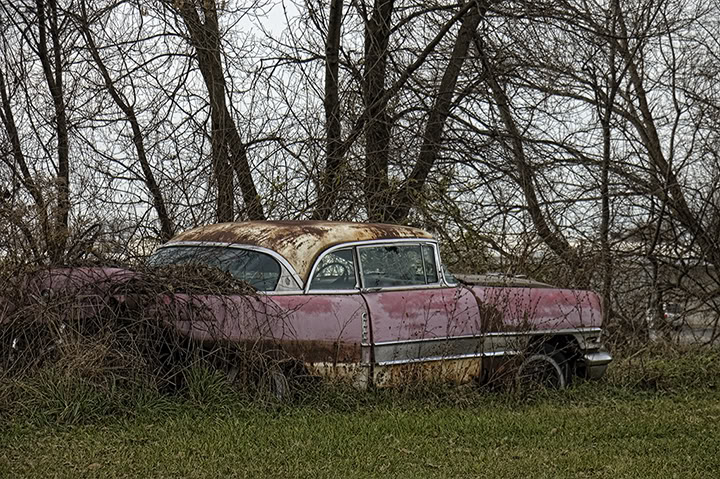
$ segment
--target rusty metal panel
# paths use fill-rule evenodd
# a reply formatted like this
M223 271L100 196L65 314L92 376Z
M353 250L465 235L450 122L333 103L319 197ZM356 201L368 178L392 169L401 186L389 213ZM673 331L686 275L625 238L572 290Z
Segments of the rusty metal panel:
M334 364L326 362L316 362L312 363L306 363L309 373L313 375L319 376L332 381L339 381L350 385L358 389L367 389L369 385L370 373L371 369L367 365L355 363L338 363Z
M493 287L475 286L471 288L480 308L492 308L496 310L496 323L485 331L523 331L542 330L549 331L561 329L600 327L602 322L602 303L599 295L591 291L553 288Z
M175 294L170 298L179 305L183 310L176 315L184 321L176 321L174 325L184 333L199 341L208 342L216 341L233 343L262 351L277 350L306 363L324 362L332 364L362 362L362 316L367 313L365 303L359 295L330 295L244 296L240 295L226 296L197 296L182 299L184 295Z
M482 377L485 359L481 358L448 360L428 362L411 363L407 364L390 366L375 366L372 383L378 388L416 384L421 381L427 382L464 384Z

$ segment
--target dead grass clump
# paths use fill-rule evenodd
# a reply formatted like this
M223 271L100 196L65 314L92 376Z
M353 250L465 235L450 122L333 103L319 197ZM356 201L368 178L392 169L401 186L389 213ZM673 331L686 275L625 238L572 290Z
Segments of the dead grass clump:
M691 390L700 391L714 391L720 387L720 351L709 349L702 349L692 346L679 346L669 347L664 344L650 344L645 348L641 349L630 355L617 357L609 369L606 380L611 386L628 390L643 390L673 392L678 392Z
M0 379L26 378L51 369L54 375L79 378L99 384L111 378L114 383L144 383L162 390L178 390L183 387L188 369L200 363L207 363L222 370L241 366L248 355L212 336L217 311L210 310L201 299L210 295L222 298L230 294L236 299L256 294L251 286L219 270L192 265L145 269L135 269L95 267L67 267L37 270L5 277L0 302ZM204 343L188 340L186 333L191 330L203 331L208 340ZM213 307L224 308L220 299Z

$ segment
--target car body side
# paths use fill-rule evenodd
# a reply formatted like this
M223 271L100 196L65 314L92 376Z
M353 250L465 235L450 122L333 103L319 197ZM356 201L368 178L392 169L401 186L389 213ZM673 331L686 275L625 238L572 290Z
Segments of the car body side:
M456 282L443 268L437 241L429 234L416 228L375 224L320 222L248 222L211 225L182 233L155 251L154 259L168 255L170 264L173 249L221 255L230 252L242 253L249 259L272 258L278 265L256 260L258 285L270 285L267 290L249 294L182 293L170 290L159 295L157 314L168 314L166 323L182 335L202 344L225 343L269 352L300 366L311 375L346 379L358 387L383 386L426 378L466 382L489 377L504 361L550 345L563 351L577 373L594 379L603 375L612 358L601 344L602 300L593 291L556 288L545 284L502 276L469 278ZM81 293L83 306L74 316L92 315L111 304L128 300L117 286L143 274L119 268L83 268L54 268L36 276L26 294L37 299L62 289ZM400 250L412 253L417 263L414 269L403 263L391 263ZM0 323L13 312L13 302L0 301ZM104 301L111 290L112 302ZM240 279L254 281L252 275Z
M600 297L592 291L564 289L541 284L513 284L512 280L490 284L449 283L442 269L437 242L427 235L417 237L379 238L335 243L319 252L308 265L308 271L296 271L281 254L267 249L283 267L277 289L252 296L208 296L201 299L212 321L189 320L177 325L183 333L197 340L206 342L223 341L279 351L301 362L311 374L347 378L360 387L389 385L408 378L435 377L461 382L484 377L502 360L523 354L537 344L549 342L566 349L581 373L592 378L601 377L612 358L600 343L602 313ZM373 287L363 282L363 264L358 253L362 248L415 246L431 248L437 274L436 281L426 284ZM313 289L311 285L324 258L340 250L352 250L355 269L355 286L347 289ZM246 248L255 246L215 241L205 242L196 236L191 242L181 238L163 247L209 246L224 248ZM293 278L294 286L283 285L283 279Z

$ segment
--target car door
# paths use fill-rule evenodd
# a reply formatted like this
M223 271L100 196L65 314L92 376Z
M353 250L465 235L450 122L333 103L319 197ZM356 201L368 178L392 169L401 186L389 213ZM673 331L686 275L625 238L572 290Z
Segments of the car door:
M419 372L423 375L458 375L454 368L448 369L448 361L464 360L482 347L477 320L477 304L471 293L465 289L450 286L444 282L439 273L436 245L430 242L405 242L357 246L357 254L360 266L363 297L367 303L370 320L376 383L397 382L408 376L415 377Z
M321 256L313 269L304 295L277 295L272 297L274 302L288 312L287 328L283 333L296 357L302 358L312 373L337 378L348 379L357 387L366 387L369 377L371 350L367 321L368 315L366 303L360 294L359 281L353 247L333 248Z

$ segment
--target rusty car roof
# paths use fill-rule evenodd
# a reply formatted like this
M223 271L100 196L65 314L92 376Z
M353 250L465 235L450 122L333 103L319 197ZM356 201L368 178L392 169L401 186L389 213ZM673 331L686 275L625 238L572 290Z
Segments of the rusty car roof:
M274 251L284 257L296 271L303 281L307 281L312 265L320 253L329 247L348 242L390 239L434 239L430 234L420 229L406 226L371 223L316 221L251 221L247 222L222 223L198 227L176 235L168 244L187 241L229 243L263 247Z

